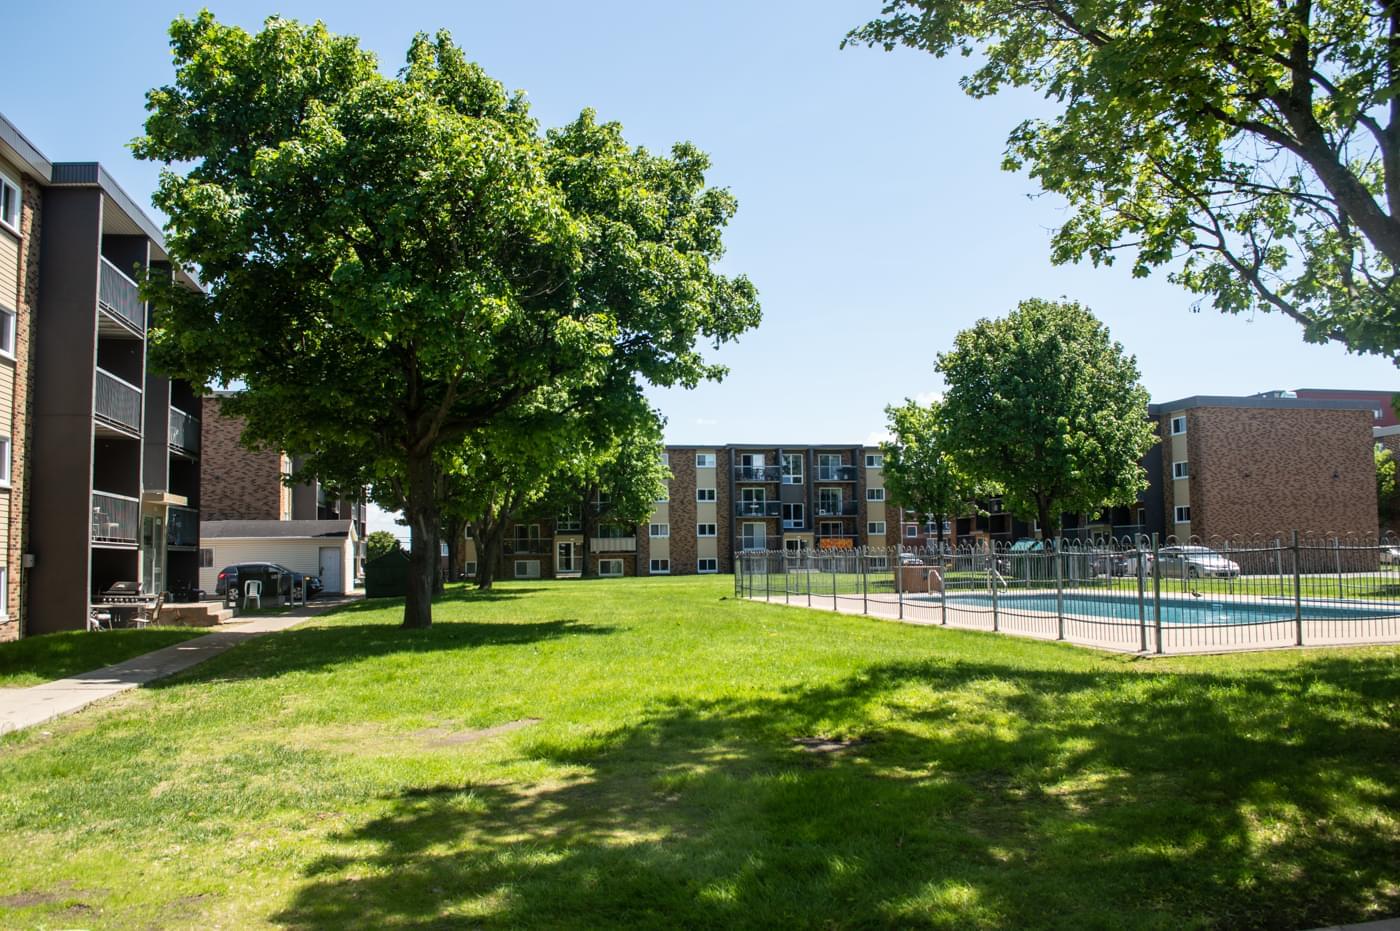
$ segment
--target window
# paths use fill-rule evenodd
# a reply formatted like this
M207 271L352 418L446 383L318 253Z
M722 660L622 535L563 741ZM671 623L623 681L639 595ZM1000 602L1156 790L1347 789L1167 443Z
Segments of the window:
M818 515L838 515L842 513L842 494L840 488L820 488L818 492Z
M555 528L557 533L577 533L581 532L581 520L576 514L568 513L557 517Z
M611 559L600 559L599 564L598 573L600 577L619 577L623 576L623 559L609 558Z
M626 539L634 536L634 531L625 525L614 522L608 523L600 524L595 531L597 539Z
M833 454L818 454L817 481L837 481L841 479L841 456Z
M213 568L214 552L212 548L201 548L199 551L199 568Z
M9 487L11 483L11 439L7 436L0 436L0 487Z
M696 498L697 502L714 502L716 499L716 491L712 488L697 488L696 493Z
M652 559L650 562L650 574L669 574L670 570L669 563L669 559Z
M662 465L669 467L669 452L663 452L660 456L660 461Z
M0 355L11 359L15 358L15 328L16 316L15 311L0 305Z
M716 456L713 454L697 454L695 463L697 468L716 468Z
M741 502L763 504L766 502L766 489L761 487L747 487L740 490L741 496Z
M21 193L18 184L6 175L0 173L0 223L12 230L17 236L20 232L21 214Z
M865 454L865 462L866 468L883 468L883 454Z
M540 577L540 560L516 560L514 563L514 577L520 579L534 579Z
M1172 470L1174 479L1185 479L1189 477L1189 466L1187 461L1174 461Z
M746 550L765 550L767 545L766 536L766 526L762 523L745 522L741 528L741 547Z
M868 488L866 494L868 501L881 502L885 500L885 490L882 488Z
M1189 523L1191 519L1189 506L1176 506L1174 515L1176 523Z
M8 569L0 566L0 617L7 617L9 613L8 608Z
M918 534L918 526L915 524L909 524L905 526L905 538L917 538Z
M669 503L669 482L663 482L661 491L655 503Z
M716 558L702 558L697 560L697 573L716 573L718 570Z
M741 467L752 469L763 469L766 465L766 458L765 454L760 454L744 453L739 456L739 463Z
M782 507L783 529L802 529L805 525L805 505L800 503L784 503Z
M469 578L475 577L478 571L476 561L469 561L464 564L464 575Z
M818 531L818 536L844 536L844 529L841 522L825 522L819 522Z
M804 458L802 454L790 454L784 453L782 457L783 484L802 484L804 479Z
M1171 417L1170 426L1170 433L1174 435L1186 434L1186 420L1185 416Z
M701 523L697 525L697 537L714 537L717 535L716 526L714 523Z
M449 554L449 547L448 543L444 541L440 543L440 555L443 557L447 557Z
M651 523L649 529L649 536L653 538L669 538L669 523Z
M883 521L870 521L867 525L867 534L873 536L884 536L886 533L886 523Z
M872 556L868 557L868 569L874 569L883 570L888 568L887 556L880 556Z

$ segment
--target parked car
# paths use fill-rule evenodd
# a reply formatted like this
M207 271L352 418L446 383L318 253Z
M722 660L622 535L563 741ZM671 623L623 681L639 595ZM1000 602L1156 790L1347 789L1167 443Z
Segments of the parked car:
M262 598L268 598L277 596L288 598L295 587L302 586L307 598L318 594L321 586L319 578L305 575L280 564L266 563L243 563L227 566L218 573L215 592L222 599L231 588L242 596L246 582L254 580L262 582Z
M1091 564L1091 570L1096 577L1103 577L1116 576L1123 577L1135 574L1130 568L1129 558L1123 554L1113 553L1111 554L1101 554L1094 557Z
M917 553L902 553L899 554L899 561L902 566L920 566L924 565L924 561Z
M1165 577L1196 578L1235 578L1241 574L1240 566L1217 552L1205 546L1168 546L1158 551L1161 575Z

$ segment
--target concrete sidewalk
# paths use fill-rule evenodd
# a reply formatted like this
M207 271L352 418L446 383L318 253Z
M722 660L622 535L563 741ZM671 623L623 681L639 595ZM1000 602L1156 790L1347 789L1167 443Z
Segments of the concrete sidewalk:
M358 595L318 601L285 614L258 618L243 622L235 621L217 632L176 644L109 666L76 676L26 688L0 689L0 734L17 731L81 709L92 703L187 669L223 653L252 638L288 629L331 609L358 600Z

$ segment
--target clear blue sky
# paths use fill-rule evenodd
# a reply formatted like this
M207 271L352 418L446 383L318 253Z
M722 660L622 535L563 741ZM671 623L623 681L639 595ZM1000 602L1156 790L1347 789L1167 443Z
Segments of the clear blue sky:
M1036 194L1031 180L998 169L1006 132L1041 104L1023 95L973 102L956 87L965 62L912 53L837 48L844 32L879 12L879 0L836 2L353 2L209 3L218 17L253 29L273 11L301 19L323 18L334 31L357 35L389 71L399 67L412 32L446 27L497 79L527 92L543 125L558 125L590 106L623 124L630 141L660 150L684 138L713 156L712 183L732 188L741 207L728 236L727 270L749 274L760 290L765 314L760 328L717 356L732 369L723 384L654 393L672 443L761 441L858 442L881 430L885 403L939 390L932 360L959 329L1032 296L1068 296L1087 303L1137 359L1153 398L1245 393L1280 387L1400 388L1396 368L1385 360L1302 343L1299 327L1277 314L1250 319L1191 312L1192 297L1159 277L1135 282L1125 270L1051 266L1048 260L1049 231L1062 217L1062 204ZM7 15L12 82L0 108L53 160L100 160L138 201L148 204L157 169L132 159L124 145L140 131L145 90L172 78L166 33L170 19L199 7L143 0L139 3L74 3L54 8L17 4Z

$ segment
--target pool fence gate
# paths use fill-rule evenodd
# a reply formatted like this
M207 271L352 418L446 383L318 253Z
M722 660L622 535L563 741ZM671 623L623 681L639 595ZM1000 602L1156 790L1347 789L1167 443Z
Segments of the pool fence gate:
M1118 651L1154 655L1331 645L1400 642L1400 539L1296 532L1268 537L1179 541L1146 536L1097 540L1026 540L1011 544L983 541L951 547L830 547L743 551L735 556L735 595L748 599L886 618L910 623L992 631Z

